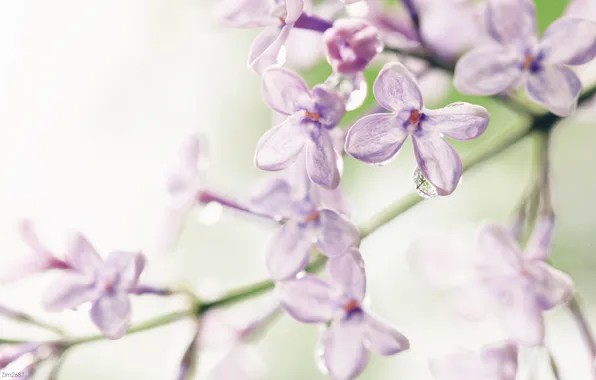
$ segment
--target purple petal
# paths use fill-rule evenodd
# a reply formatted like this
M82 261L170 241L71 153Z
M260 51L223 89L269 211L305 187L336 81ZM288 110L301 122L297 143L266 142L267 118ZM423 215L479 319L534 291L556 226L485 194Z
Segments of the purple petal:
M370 164L383 165L389 162L394 158L405 141L408 135L407 129L402 126L405 121L405 117L401 118L395 114L372 114L364 117L356 122L350 129L346 138L345 149L347 153L357 159Z
M199 190L200 182L199 161L203 159L203 154L206 149L206 143L202 138L197 135L188 135L182 142L179 148L177 159L172 168L166 184L168 192L171 196L177 198L177 203L183 203L194 199L195 194Z
M340 123L346 112L345 104L341 96L336 91L332 91L321 85L313 87L312 93L315 103L314 105L316 109L312 110L320 115L318 121L327 129L331 129Z
M358 243L360 239L359 229L344 217L331 210L324 209L319 211L319 225L317 239L317 245L324 254L330 257L345 254L348 249Z
M293 277L305 268L308 263L310 253L313 246L312 236L310 230L306 227L300 225L294 221L288 221L275 233L267 248L266 259L267 267L271 276L275 280L283 280Z
M333 316L340 305L336 298L337 296L337 291L328 285L329 284L312 274L305 274L303 277L278 283L276 288L282 306L292 317L301 322L306 323L319 323L328 322Z
M492 95L504 92L515 87L519 82L523 74L518 61L520 57L513 55L503 47L495 45L477 48L463 56L457 63L455 69L454 84L457 89L464 94L481 95Z
M33 221L29 220L22 220L19 224L19 234L21 238L31 249L36 255L43 256L48 256L52 257L45 245L40 241L35 229Z
M383 68L379 74L373 86L373 91L376 99L380 105L387 109L398 113L404 110L421 109L423 105L422 95L415 79L411 72L404 66L400 63L388 63Z
M286 217L291 215L291 208L293 204L292 195L292 189L290 184L287 180L280 178L268 178L253 193L250 200L251 208L258 212L274 216Z
M481 135L486 129L489 123L490 117L489 113L484 107L463 102L449 104L447 107L435 110L424 110L424 114L429 118L424 121L425 125L431 124L433 128L446 136L458 140L469 140L474 139Z
M126 293L117 293L110 296L104 296L95 301L90 311L90 315L93 322L108 339L118 339L125 335L131 322L131 306L129 298Z
M365 315L365 322L366 326L365 335L365 345L371 350L380 355L387 356L393 355L408 349L410 348L409 340L392 326L371 315Z
M311 95L307 85L304 81L301 76L294 72L280 67L273 67L264 71L262 75L262 92L265 99L269 106L274 110L285 115L290 115L298 111L303 109L310 103Z
M584 64L592 60L596 55L596 23L579 18L563 18L556 21L545 31L540 44L545 57L545 62L570 65L579 65Z
M208 377L209 380L260 380L264 379L266 375L266 371L264 363L257 350L253 345L244 344L240 344L231 349L210 371Z
M364 263L358 248L352 247L343 255L330 258L327 262L327 271L331 284L337 288L340 289L352 299L359 301L363 301L366 291L366 277Z
M103 266L103 261L97 252L85 237L79 233L74 233L69 240L65 255L66 262L75 269L89 276L93 276L97 270Z
M259 141L256 148L255 160L256 166L264 170L273 171L281 170L287 167L294 162L304 147L307 138L306 134L299 124L300 118L302 118L298 115L288 117L285 121L266 132Z
M533 0L488 0L486 10L486 22L489 33L494 39L504 45L513 44L536 38L536 9Z
M105 263L105 270L112 272L117 273L119 280L117 285L119 289L126 290L135 287L144 268L146 261L145 256L140 253L136 253L119 251L115 251L108 257Z
M270 0L222 0L217 5L215 12L217 18L223 21L226 25L241 28L248 28L265 26L270 25L276 21L270 14Z
M290 25L286 25L281 30L276 26L267 28L257 36L251 47L248 60L248 64L256 73L261 74L265 69L279 64L279 58L281 50L290 33L291 27Z
M479 352L462 349L456 350L446 355L432 359L430 363L431 372L437 380L476 380L480 379L493 380L515 380L517 373L517 359L518 349L514 344L508 343L502 343L498 345L485 347Z
M285 0L286 6L286 16L285 21L287 24L291 24L295 22L299 18L302 13L304 6L304 0Z
M323 357L325 365L331 378L339 380L348 380L353 379L359 375L367 365L368 359L368 352L364 344L364 334L365 326L362 321L355 318L345 320L340 320L335 322L323 332L321 339L321 343L323 347Z
M220 309L210 309L201 317L201 321L199 327L198 345L200 350L221 350L226 349L238 343L240 337L237 328L233 325L225 311Z
M435 186L439 195L444 196L451 194L456 188L461 178L463 170L463 165L461 159L453 147L442 138L439 132L429 130L419 130L419 133L413 134L412 137L416 159L419 167L423 175L431 184Z
M568 116L574 113L577 107L577 102L582 89L581 81L574 72L568 68L561 65L545 65L539 72L529 75L526 85L527 92L531 99L542 105L555 114L559 116Z
M535 290L538 303L543 310L549 310L568 301L573 296L573 281L568 275L556 269L541 261L537 261L526 267L526 270L531 274Z
M337 160L337 154L334 149L333 144L326 130L316 129L311 132L311 139L306 146L306 168L309 178L315 183L321 186L329 189L333 189L337 188L340 182L340 175Z
M539 217L535 224L534 229L527 244L524 256L525 260L546 260L550 253L553 241L554 219L555 218L551 215Z
M483 277L498 277L514 275L520 272L522 265L522 254L518 243L512 233L510 229L503 225L496 223L485 223L478 228L476 233L475 260L477 269L483 273Z
M475 282L471 282L466 284L461 285L450 290L447 297L447 301L451 309L459 316L465 319L470 320L477 321L485 319L489 314L493 305L490 292L482 283Z
M541 345L544 341L544 336L545 332L542 311L535 294L527 279L523 278L505 278L491 285L491 291L496 303L495 312L500 323L507 333L509 338L520 344L528 346L534 346Z
M43 300L44 308L49 311L59 311L67 309L73 309L84 303L96 299L99 295L99 291L93 278L70 271L62 274L57 281L51 285L44 295Z

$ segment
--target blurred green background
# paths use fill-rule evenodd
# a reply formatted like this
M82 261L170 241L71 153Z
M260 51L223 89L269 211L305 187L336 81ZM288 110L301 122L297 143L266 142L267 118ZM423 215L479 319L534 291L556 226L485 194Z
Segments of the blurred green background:
M163 183L165 168L185 132L200 131L209 137L209 169L206 186L243 199L255 181L267 175L253 167L254 147L260 136L271 126L271 112L261 99L259 78L246 67L246 56L257 31L220 29L211 19L210 3L199 0L113 0L82 2L59 0L50 2L28 1L0 5L3 32L0 47L7 57L0 68L0 109L2 174L0 234L0 265L10 262L23 250L14 231L14 221L27 215L50 227L75 227L88 235L105 255L112 249L143 249L151 260L144 280L160 284L183 283L201 292L244 285L266 277L263 252L273 227L233 213L201 209L188 221L176 250L167 254L155 248L155 224L163 205ZM459 189L450 197L427 201L391 222L363 242L361 248L367 266L370 309L399 328L412 342L411 350L391 358L373 357L361 379L430 380L427 358L457 345L475 347L503 337L495 322L470 323L452 317L440 295L425 285L409 270L405 255L412 240L444 231L455 233L487 218L507 222L531 179L533 151L529 139L465 174ZM596 270L596 209L593 195L596 191L596 130L590 112L558 125L552 147L552 173L557 226L552 263L572 276L591 323L596 324L596 295L592 292ZM114 342L100 342L73 350L67 358L60 379L173 379L192 327L181 323ZM399 156L386 167L370 167L346 157L342 183L352 204L355 223L363 222L413 189L411 180L415 165L411 144L407 142ZM271 380L324 379L314 360L318 328L297 323L284 315L258 343ZM561 379L589 380L593 365L565 308L547 313L548 343L561 367ZM44 314L39 305L40 295L53 278L48 275L0 288L0 301L42 316L82 335L94 331L85 313ZM525 119L487 99L465 97L452 90L447 99L428 106L437 107L460 99L485 105L493 116L488 130L478 141L453 143L463 157L489 146L503 135L521 127ZM135 301L135 322L180 306L182 301L145 298ZM537 0L540 30L544 30L565 9L566 1ZM310 84L320 83L331 71L324 62L304 75ZM39 335L2 320L0 331L5 336ZM529 361L542 369L538 379L550 379L542 352L528 353ZM370 84L380 68L379 64L367 72ZM209 366L210 355L203 355L200 366Z

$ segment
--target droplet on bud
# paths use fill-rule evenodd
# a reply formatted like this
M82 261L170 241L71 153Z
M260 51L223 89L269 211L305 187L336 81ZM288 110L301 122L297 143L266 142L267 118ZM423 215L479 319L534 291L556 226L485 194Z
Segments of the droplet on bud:
M325 82L325 87L333 90L343 97L347 111L350 111L359 108L364 102L366 98L368 90L367 84L364 76L360 73L352 75L339 73L335 72Z
M419 167L416 167L416 170L414 171L413 178L414 183L417 194L424 198L433 198L438 196L438 193L436 189L424 176L421 171Z

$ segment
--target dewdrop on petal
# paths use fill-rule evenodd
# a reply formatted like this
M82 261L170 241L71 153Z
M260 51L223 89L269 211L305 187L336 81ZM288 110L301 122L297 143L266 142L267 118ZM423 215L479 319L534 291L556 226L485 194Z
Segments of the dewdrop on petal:
M416 168L413 175L413 179L416 193L423 198L429 199L437 197L438 193L436 189L423 175L419 167Z

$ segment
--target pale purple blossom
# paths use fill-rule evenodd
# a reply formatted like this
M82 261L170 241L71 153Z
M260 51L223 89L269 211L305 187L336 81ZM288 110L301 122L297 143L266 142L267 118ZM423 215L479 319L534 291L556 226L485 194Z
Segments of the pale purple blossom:
M277 284L277 291L283 307L294 318L303 323L327 323L328 327L322 333L320 339L323 362L331 377L336 380L346 380L355 378L363 371L368 361L368 350L384 356L394 355L409 348L409 342L407 338L390 325L364 310L362 304L366 290L366 281L363 261L357 248L352 248L349 253L342 256L330 258L328 264L329 281L325 281L311 274L306 274L299 278L282 282Z
M575 111L582 86L578 77L568 66L582 65L592 60L596 54L596 23L578 18L563 18L556 21L546 30L539 42L537 37L535 7L531 0L489 0L486 9L486 20L488 31L495 42L477 48L467 54L458 61L455 72L455 85L463 93L478 95L492 95L513 90L523 85L529 97L556 115L567 116Z
M199 202L198 196L203 185L207 158L206 151L206 142L200 135L192 134L185 137L179 145L175 159L170 165L166 181L167 203L163 216L158 227L159 246L166 248L173 246L177 239L188 215Z
M271 277L275 280L283 280L293 277L300 272L307 266L311 252L315 246L324 254L330 257L343 255L351 247L359 242L359 230L346 217L333 210L319 206L323 201L317 192L310 191L304 198L294 198L290 183L283 179L279 178L270 181L254 195L252 201L253 207L260 212L269 214L284 222L269 242L266 253L266 262Z
M22 253L18 259L11 265L5 267L0 270L0 284L12 282L32 274L40 273L54 269L64 269L68 268L68 264L58 258L42 243L37 234L34 223L30 220L23 220L19 222L19 233L22 240L28 247L27 251Z
M93 322L108 339L118 339L126 333L131 320L131 306L129 295L135 288L146 263L143 254L118 251L111 252L105 263L85 237L77 233L71 238L66 253L66 260L71 268L63 272L60 277L47 291L44 298L44 306L49 311L58 311L68 309L74 309L87 302L91 302L90 317Z
M286 120L275 126L263 135L256 147L255 162L258 167L264 170L275 171L285 169L296 161L304 149L308 176L314 182L324 187L334 189L340 184L340 174L338 164L338 156L329 133L341 120L346 111L342 99L336 94L320 86L316 86L310 91L302 78L294 72L281 68L269 68L263 75L263 93L266 101L272 109L287 116Z
M397 154L408 136L411 136L418 166L426 179L435 186L439 195L449 195L456 189L462 175L463 167L461 159L452 146L445 140L444 136L458 140L469 140L477 138L486 130L490 117L486 109L480 106L462 102L451 104L444 108L431 110L424 107L421 93L415 79L408 69L399 63L389 63L382 69L373 86L375 96L380 105L392 112L368 115L356 122L347 133L345 151L358 160L375 165L383 165L391 161Z
M324 32L324 40L327 59L336 72L345 73L356 73L365 69L368 65L383 49L383 43L379 31L364 19L348 18L335 21L333 27Z
M478 351L474 351L466 349L459 349L440 357L433 358L430 362L431 372L436 380L515 380L518 372L518 348L515 344L508 342L501 343L484 347Z
M543 225L536 229L524 254L509 228L493 223L483 224L478 230L474 241L454 246L454 240L436 239L427 239L419 241L412 247L411 260L413 268L430 282L447 290L449 300L457 313L467 318L482 319L490 315L496 317L510 339L524 345L533 346L542 344L544 339L544 312L566 302L573 294L572 280L565 274L543 261L547 258L553 231L546 220Z

